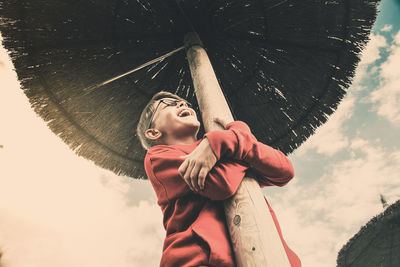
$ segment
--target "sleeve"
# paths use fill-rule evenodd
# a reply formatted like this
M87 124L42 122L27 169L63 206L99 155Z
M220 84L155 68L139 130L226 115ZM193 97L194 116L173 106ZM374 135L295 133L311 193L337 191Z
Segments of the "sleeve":
M221 131L214 131L207 133L204 135L208 140L218 160L226 157L244 161L249 165L251 169L258 173L257 179L261 187L272 185L282 186L288 183L294 176L294 170L291 162L282 152L260 142L259 142L251 132L247 124L241 121L234 121L226 125L226 129Z
M187 155L182 151L171 148L158 153L150 155L150 159L148 169L152 170L153 175L149 175L149 179L153 179L152 184L157 186L159 188L155 190L166 196L166 200L173 199L189 193L199 194L213 200L222 200L231 197L237 190L244 176L247 166L238 163L230 159L224 159L218 162L209 172L205 180L204 190L197 192L192 192L180 174L179 174L178 170L184 159L179 156Z

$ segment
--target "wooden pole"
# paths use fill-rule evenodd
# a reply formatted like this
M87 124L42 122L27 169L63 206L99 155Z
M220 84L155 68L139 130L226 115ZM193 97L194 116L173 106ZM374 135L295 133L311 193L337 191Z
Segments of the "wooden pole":
M224 202L227 225L230 233L237 264L238 267L291 267L283 246L259 185L253 178L245 177L234 196ZM184 43L185 43L187 57L196 94L203 120L204 126L206 132L217 130L222 130L221 126L212 121L214 117L219 117L229 122L234 121L228 105L221 89L219 85L210 61L197 34L193 33L188 33L185 37Z

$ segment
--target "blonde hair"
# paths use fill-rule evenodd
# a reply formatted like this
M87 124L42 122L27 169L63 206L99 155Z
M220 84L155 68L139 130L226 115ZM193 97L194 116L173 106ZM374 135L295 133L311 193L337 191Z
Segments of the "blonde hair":
M143 110L141 114L139 122L138 122L136 131L139 139L143 148L147 150L156 145L158 145L149 139L145 137L145 132L148 128L150 120L155 110L154 105L156 101L167 97L185 101L186 100L182 98L175 94L165 91L161 91L157 93L156 93L148 103Z

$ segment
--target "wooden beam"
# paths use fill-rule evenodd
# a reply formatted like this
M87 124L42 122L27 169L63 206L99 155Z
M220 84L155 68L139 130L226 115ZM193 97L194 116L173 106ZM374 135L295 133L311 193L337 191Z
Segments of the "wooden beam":
M250 177L245 177L235 195L231 198L224 201L226 219L238 267L291 267L271 215L264 199L261 189L256 180ZM222 130L222 127L213 121L213 118L217 116L229 122L233 121L232 115L223 93L219 85L210 61L199 37L194 33L190 33L185 36L185 46L196 95L199 105L205 130L207 132L217 130Z

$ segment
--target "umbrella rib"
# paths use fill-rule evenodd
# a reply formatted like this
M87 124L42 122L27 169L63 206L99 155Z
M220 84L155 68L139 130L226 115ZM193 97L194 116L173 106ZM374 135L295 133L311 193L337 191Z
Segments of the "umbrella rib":
M263 36L256 36L251 35L241 36L236 34L228 33L221 33L221 36L224 37L231 39L245 42L249 42L260 45L265 46L265 45L270 46L277 47L277 46L289 48L302 48L302 49L315 51L316 50L323 52L333 53L337 53L339 51L338 49L330 48L323 48L316 46L297 43L286 40L277 40L269 39Z
M162 83L160 84L164 84L162 85L166 84L166 81L168 77L169 79L169 74L172 72L173 68L171 67L169 69L164 72L164 75L162 79ZM177 61L178 57L175 57L171 59L170 66L175 66L174 65L174 63Z
M98 46L100 42L100 44L114 43L116 41L154 41L159 42L166 41L170 42L169 38L171 34L166 34L158 33L157 36L161 38L149 38L152 36L143 35L139 33L132 33L132 36L124 36L124 38L119 38L111 39L113 38L95 39L79 40L71 39L61 40L51 43L43 43L35 44L35 50L46 49L62 49L81 48L85 48L90 45L94 45Z
M83 128L77 123L75 121L72 116L69 115L69 114L61 105L57 100L58 100L54 94L49 90L49 86L48 84L42 75L38 70L39 69L35 68L35 72L38 78L38 79L43 86L44 91L46 91L47 95L47 96L52 103L58 108L58 111L62 113L74 127L89 139L96 143L101 147L106 148L104 149L108 150L124 159L136 162L141 163L142 161L122 155L118 152L105 145L98 141L95 137L90 134ZM28 54L33 54L35 48L31 47L27 47ZM24 10L20 13L22 13L24 17L26 17L25 10ZM32 65L38 65L36 64L38 63L33 60Z
M247 76L240 87L241 88L245 88L253 79L254 78L260 64L261 58L260 56L257 61L255 63L255 68L254 66L253 71L248 71L248 75L245 76ZM234 106L239 107L246 105L245 103L241 102L243 104L238 104ZM228 45L232 46L231 42L230 44L229 42ZM223 50L222 53L224 53ZM252 105L254 105L253 103Z
M124 159L141 163L142 161L132 158L125 156L105 145L99 141L92 135L89 133L82 127L77 123L75 121L73 117L69 115L69 113L60 105L58 100L53 93L49 89L49 87L46 81L42 75L38 72L36 72L42 85L43 85L44 90L46 91L50 101L52 101L55 106L57 106L58 110L62 113L75 128L88 137L88 139L96 143L101 147L106 148L104 149L108 150Z
M281 5L287 2L289 0L285 0L281 1L280 2L265 9L264 7L264 3L260 0L258 0L258 1L261 6L263 11L263 15L262 17L264 21L265 26L266 25L267 15L266 17L265 12L272 10L272 9ZM248 17L242 19L237 21L237 22L231 24L223 29L223 31L225 31L233 28L245 22L253 19L257 17L252 16L248 16Z
M181 5L180 6L180 2L182 2L182 0L175 0L176 6L177 4L179 11L180 9L180 12L189 25L189 27L190 27L192 31L197 33L197 32L194 27L191 21L184 11Z
M216 67L215 71L218 78L219 76L221 79L221 81L220 86L222 91L226 97L226 100L230 109L231 112L234 119L235 120L239 119L238 118L235 114L235 112L233 106L237 107L236 106L236 103L234 106L230 101L228 95L225 93L224 88L225 84L222 84L223 81L228 81L231 79L225 78L226 76L224 71L219 71ZM222 66L224 62L225 61L219 56L215 56L215 62L217 62L217 60L221 60L222 59ZM224 51L224 50L220 53L225 54ZM210 55L210 56L214 58L213 55Z
M279 2L269 7L268 7L266 11L272 10L272 9L281 5L289 1L287 0L283 0Z
M231 102L229 96L228 98L228 94L225 93L224 89L224 85L222 84L220 84L221 90L225 96L225 98L231 112L232 116L234 120L238 120L238 118L235 113L233 106L233 104ZM223 70L222 72L218 72L218 76L222 78L223 77L225 77Z
M241 88L243 88L247 86L253 79L254 78L258 68L259 68L261 57L258 57L258 60L256 61L255 66L251 72L251 73L247 75L247 79L244 80L246 81L243 81ZM260 0L258 2L260 6L261 10L263 10L263 15L265 29L264 27L264 35L267 36L267 23L264 6L262 1ZM267 9L269 10L282 4L288 1L286 0L284 0L276 4L269 8ZM236 107L241 106L243 105L236 105ZM230 43L228 43L228 45L233 45Z
M185 46L182 46L169 52L155 59L149 61L124 73L113 77L101 83L84 88L83 91L86 91L90 92L98 88L114 81L144 68L148 66L157 62L163 61L166 58L174 54L179 51L183 50Z
M262 0L258 0L259 6L260 4L260 9L262 10L264 25L264 35L267 36L268 36L267 31L268 28L266 27L268 26L267 22L267 18L265 10L263 1ZM277 5L279 5L278 3Z
M350 7L349 1L346 1L345 5L346 5L345 11L346 13L345 18L346 16L346 23L343 24L342 29L342 34L343 38L341 49L335 50L337 49L322 49L318 47L307 46L300 44L285 42L282 43L288 45L295 47L297 46L306 49L310 49L312 50L317 49L320 51L337 53L336 66L339 61L342 55L341 51L346 44L345 41L348 34L349 27L345 26L349 24L350 16L348 11ZM231 35L224 33L226 34L220 34L230 38L243 41L251 41L264 44L268 42L274 41L272 40L262 39L258 37L254 36L249 36L248 35L249 39L245 39L244 37L235 35ZM311 110L312 110L317 106L319 101L315 101L313 105L309 107L303 116L300 116L303 118L310 114ZM275 144L281 140L289 134L289 132L280 136L271 141ZM293 131L297 127L301 120L300 119L289 128ZM326 95L326 90L317 98L320 99ZM328 88L330 83L332 79L328 79L325 88ZM333 74L331 73L330 78ZM281 43L282 41L278 42Z
M119 41L122 39L116 37L116 26L117 12L115 12L114 21L113 25L114 25L112 33L113 47L115 52L120 51L119 48ZM140 61L146 60L149 58L147 57L141 56L143 57L135 57L135 60ZM142 90L138 89L137 91L142 94L146 96L149 96L148 93L147 93ZM119 60L119 64L121 69L123 70L125 69L121 61L122 60ZM120 4L121 4L121 1L117 1L116 9L118 9ZM161 35L165 36L169 36L168 34L164 34L158 33L159 34L155 34L159 37ZM127 79L132 80L131 76L130 75ZM154 33L150 34L147 36L152 36ZM167 39L163 41L169 41ZM135 83L137 82L132 82Z
M349 11L350 7L350 1L345 1L345 18L346 16L345 22L342 27L342 36L343 36L342 40L341 49L337 51L336 50L337 56L335 64L337 66L343 54L343 48L344 48L346 44L345 40L346 40L349 33L349 28L351 27L348 27L350 19L350 15ZM314 108L319 105L319 101L314 101L314 104L310 106L307 110L304 115L301 116L301 119L303 119L308 115L309 115ZM330 79L327 79L324 88L328 88L332 80L332 76L333 76L332 70L330 74ZM291 132L294 132L294 129L299 125L301 120L297 120L297 122L293 124L290 128ZM285 137L289 134L289 132L287 133L282 135L273 140L274 143L277 142ZM329 90L325 90L319 95L318 100L319 100L325 96Z
M172 70L172 68L169 68L168 71L165 71L162 80L163 82L160 84L165 84L165 80L169 77L169 74ZM131 139L131 140L126 151L128 152L132 149L131 148L135 146L135 144L134 139ZM177 59L177 57L173 57L171 60L170 65L174 66L173 64ZM136 122L135 120L136 126L140 118L138 116ZM153 94L152 93L148 99L149 101L150 99ZM142 92L142 90L138 90L141 92Z

